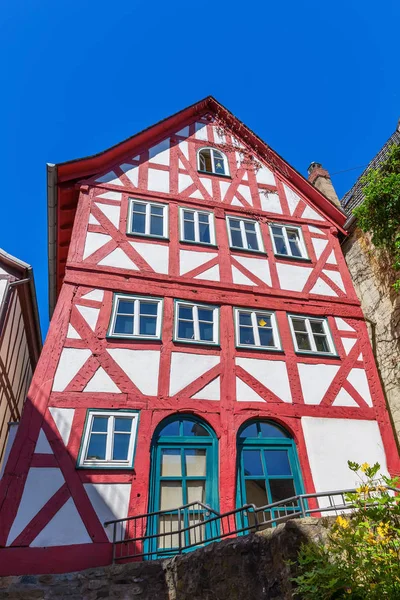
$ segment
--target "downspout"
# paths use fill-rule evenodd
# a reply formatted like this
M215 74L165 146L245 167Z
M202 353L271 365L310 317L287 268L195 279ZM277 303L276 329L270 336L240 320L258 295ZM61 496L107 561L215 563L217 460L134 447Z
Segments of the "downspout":
M57 233L57 166L53 164L47 163L47 191L48 213L48 263L49 285L49 317L51 318L56 302L56 290L57 286L56 277L56 263L57 247L56 243Z

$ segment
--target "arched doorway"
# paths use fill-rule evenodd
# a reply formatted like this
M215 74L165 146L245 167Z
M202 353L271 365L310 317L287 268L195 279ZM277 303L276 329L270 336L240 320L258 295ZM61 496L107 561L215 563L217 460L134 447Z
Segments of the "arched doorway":
M148 530L150 535L165 534L163 537L155 538L149 541L152 556L175 554L181 546L185 548L191 544L201 542L205 535L202 526L179 534L179 530L201 522L207 512L203 505L210 506L213 510L218 510L218 471L217 440L214 432L208 424L192 415L173 415L162 422L156 430L152 445L152 468L149 507L151 512L159 513L150 518Z
M245 423L238 432L238 506L250 504L260 507L292 497L303 492L303 487L301 473L294 441L287 431L275 423L268 421L254 420ZM263 516L265 520L282 517L289 512L298 510L297 503L292 503L292 507L285 511L276 507L266 512ZM252 524L252 516L250 512L246 526Z

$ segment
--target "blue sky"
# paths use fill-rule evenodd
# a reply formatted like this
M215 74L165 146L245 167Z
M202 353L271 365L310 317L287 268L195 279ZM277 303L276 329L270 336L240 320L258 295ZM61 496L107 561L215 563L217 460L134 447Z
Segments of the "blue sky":
M1 137L2 190L0 247L34 266L42 328L45 335L48 326L47 277L46 162L55 163L96 153L211 93L304 175L311 160L321 162L329 170L340 197L350 188L361 169L338 173L367 163L394 130L400 114L400 91L398 33L400 2L388 0L381 3L357 0L315 3L290 0L285 2L224 0L202 4L180 0L170 2L126 0L109 1L101 0L3 0L0 17Z

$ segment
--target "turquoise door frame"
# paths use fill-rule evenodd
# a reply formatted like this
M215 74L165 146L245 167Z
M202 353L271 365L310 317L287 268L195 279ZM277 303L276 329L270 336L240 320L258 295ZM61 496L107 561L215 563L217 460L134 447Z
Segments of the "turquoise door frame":
M237 508L247 504L257 504L254 499L248 497L247 488L251 481L265 489L266 505L284 498L276 498L276 488L280 485L288 490L287 497L304 493L304 489L295 442L286 431L275 423L270 421L253 420L244 424L238 434L237 453L238 476L237 489ZM238 519L238 525L245 528L255 523L250 513ZM272 519L283 515L277 508L269 511ZM297 505L287 508L287 512L298 512L301 508ZM264 437L260 427L263 423L269 434ZM246 472L245 465L251 468ZM246 430L251 434L246 436ZM251 455L255 457L251 461Z
M176 534L146 540L144 551L153 559L162 556L175 555L179 550L179 537L176 533L178 526L178 508L194 501L200 501L217 511L219 505L218 486L218 452L217 441L214 431L203 421L191 415L173 415L161 423L157 429L153 439L151 453L152 465L150 481L149 504L149 512L156 512L162 510L161 501L161 491L164 484L164 489L170 485L181 490L181 504L163 512L162 516L156 515L149 519L147 527L147 536L171 530ZM185 547L196 541L200 541L200 532L205 540L211 536L207 530L209 526L205 526L205 530L201 527L182 533L180 542L185 552ZM204 518L206 512L198 507L192 510L187 508L181 511L181 528L187 527ZM188 457L205 456L205 475L188 474ZM175 457L178 474L162 474L163 459L165 456ZM204 493L202 498L196 498L196 490L190 495L191 484L196 488L196 483L199 492L204 483Z

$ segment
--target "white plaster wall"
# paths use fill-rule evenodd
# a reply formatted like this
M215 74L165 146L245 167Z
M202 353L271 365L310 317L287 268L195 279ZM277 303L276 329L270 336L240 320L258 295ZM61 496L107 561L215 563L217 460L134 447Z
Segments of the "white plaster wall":
M297 207L297 206L301 199L294 191L285 184L283 184L287 201L288 202L289 210L292 215Z
M129 378L138 388L143 394L153 396L157 395L159 369L160 355L160 351L142 350L133 350L117 348L107 349L107 351Z
M77 510L73 499L69 498L67 501L33 541L30 545L32 547L42 547L81 544L89 544L93 542L88 534L85 526Z
M83 255L84 260L90 256L99 249L112 239L111 236L105 234L88 232L86 236L85 245Z
M53 391L60 392L64 390L80 369L91 355L91 351L87 349L63 348L57 368L53 384Z
M351 384L355 388L365 401L371 408L372 405L372 400L368 383L366 375L365 370L361 368L353 368L348 375L347 379Z
M86 392L92 392L115 393L121 393L119 389L114 382L102 367L99 367L96 372L87 384L83 391Z
M260 169L257 170L256 177L257 182L263 184L271 185L275 185L275 179L273 174L271 170L269 169L264 165L262 165Z
M75 306L91 329L95 331L96 326L100 310L96 308L78 305Z
M188 353L173 352L171 360L170 387L170 396L174 395L220 362L220 358L218 356L194 354Z
M277 264L277 270L281 288L283 289L301 292L305 285L311 272L312 272L312 268L308 267L302 267L293 265L281 264Z
M217 255L216 253L206 252L198 252L194 251L180 250L180 275L183 275L192 270L203 264L216 257Z
M119 229L120 215L120 206L104 204L100 203L95 203L95 205L106 217L114 226L115 228Z
M271 280L269 264L266 259L259 259L234 255L233 255L236 261L240 263L244 267L269 286L272 286Z
M123 184L114 171L111 171L96 179L96 182L103 183L108 183L113 185L122 186L123 186Z
M169 254L169 247L157 244L145 243L133 241L129 242L135 250L139 253L154 271L158 273L168 274Z
M128 516L128 512L131 484L103 483L98 484L84 484L85 489L96 513L103 527L106 521L124 518ZM113 527L109 526L104 528L110 541L113 539Z
M62 439L65 445L69 444L68 443L70 434L75 411L75 409L67 408L49 407L49 411L54 421Z
M19 422L13 423L8 423L8 436L6 441L5 452L4 450L3 460L1 464L0 473L0 479L2 478L7 461L18 430Z
M164 165L169 166L170 162L170 139L166 138L156 145L149 149L149 162L152 163Z
M292 399L286 365L284 361L271 361L259 359L244 358L236 358L236 364L245 370L282 400L285 402L291 403Z
M373 421L350 419L324 418L302 417L301 421L314 484L317 492L335 490L354 487L360 483L355 474L348 469L347 461L349 460L361 463L366 462L373 465L376 461L381 465L382 473L388 474L385 454L382 441L377 422ZM327 506L327 502L321 506Z
M101 266L109 266L117 268L127 269L134 270L139 270L135 264L120 247L118 247L105 257L97 263Z
M279 214L283 213L278 194L274 193L265 193L265 190L259 189L259 193L261 205L262 210Z
M320 213L318 213L309 206L307 205L302 215L302 218L305 219L319 220L322 221L325 219L318 214Z
M339 369L340 366L323 364L311 364L299 363L298 368L303 395L305 404L317 405L321 402L333 379Z
M166 193L169 193L169 172L150 168L148 170L148 191L154 191Z
M134 167L130 164L125 163L120 165L120 167L123 171L130 181L133 187L138 187L139 167L135 165Z
M59 469L53 468L31 468L28 473L18 511L8 536L7 545L10 545L25 528L32 519L64 483L64 479Z
M220 377L217 377L198 392L191 397L194 399L198 399L211 400L220 401Z

